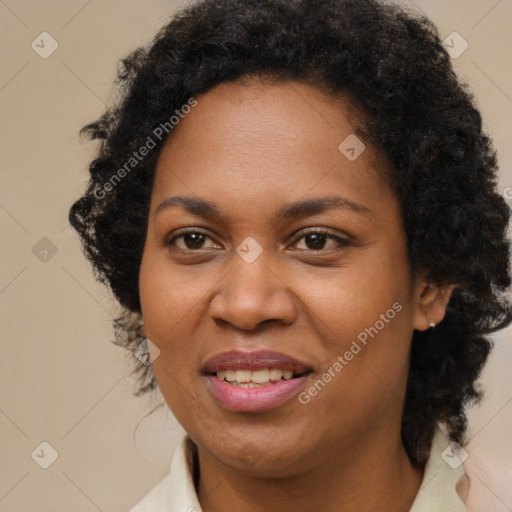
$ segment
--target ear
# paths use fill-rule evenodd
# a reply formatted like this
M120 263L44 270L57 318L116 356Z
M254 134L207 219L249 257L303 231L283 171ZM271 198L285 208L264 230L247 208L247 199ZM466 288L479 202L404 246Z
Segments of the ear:
M413 329L424 331L433 326L430 323L437 325L442 321L445 315L448 302L456 285L452 284L439 287L428 282L423 278L418 278L414 293L415 301L415 312L413 322Z

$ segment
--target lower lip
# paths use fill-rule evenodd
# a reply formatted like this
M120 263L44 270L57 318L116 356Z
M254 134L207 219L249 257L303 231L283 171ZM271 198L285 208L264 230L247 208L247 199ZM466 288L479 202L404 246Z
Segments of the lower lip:
M228 409L237 412L261 412L276 408L283 404L295 396L304 385L310 374L307 374L300 377L278 381L277 383L266 386L251 388L240 387L229 384L225 381L219 379L214 375L207 376L210 388L214 396Z

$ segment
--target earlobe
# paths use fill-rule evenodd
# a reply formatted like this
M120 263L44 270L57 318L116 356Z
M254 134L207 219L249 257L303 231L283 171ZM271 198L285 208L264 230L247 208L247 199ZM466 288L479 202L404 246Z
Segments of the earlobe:
M439 287L435 285L426 282L422 280L418 285L416 292L416 310L413 324L413 328L422 331L433 328L443 320L446 312L446 308L452 293L456 285L447 285Z
M434 328L435 326L436 325L434 321L430 319L428 315L427 314L427 319L429 326L429 327Z

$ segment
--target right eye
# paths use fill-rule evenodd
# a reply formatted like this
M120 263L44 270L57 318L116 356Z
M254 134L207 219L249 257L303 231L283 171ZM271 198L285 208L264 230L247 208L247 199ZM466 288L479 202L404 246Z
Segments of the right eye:
M205 233L201 231L194 230L190 230L179 234L174 236L167 242L166 241L166 246L174 246L181 250L186 251L191 251L205 249L204 244L207 239L213 240L210 236ZM219 245L214 242L217 247Z

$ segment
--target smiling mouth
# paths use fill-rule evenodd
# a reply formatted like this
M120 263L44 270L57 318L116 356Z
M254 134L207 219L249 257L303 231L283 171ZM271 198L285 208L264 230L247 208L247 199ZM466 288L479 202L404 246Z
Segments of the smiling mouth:
M215 376L220 380L237 387L250 388L262 387L274 385L280 382L290 380L311 373L311 369L305 372L294 372L293 370L277 368L262 368L257 370L233 369L227 369L209 373L209 375Z

